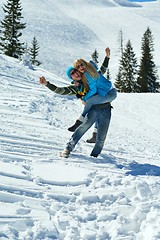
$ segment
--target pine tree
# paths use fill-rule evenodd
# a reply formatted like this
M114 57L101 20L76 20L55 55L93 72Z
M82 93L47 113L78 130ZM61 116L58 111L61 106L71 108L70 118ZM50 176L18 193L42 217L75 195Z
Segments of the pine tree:
M120 45L120 51L122 55L123 52L123 31L121 29L119 33L119 37L118 41Z
M22 55L24 51L24 46L23 48L24 43L21 43L19 39L22 35L22 31L20 31L26 27L26 24L20 22L22 18L23 18L21 13L22 9L21 5L20 0L7 0L7 3L3 5L3 10L5 14L5 16L3 20L1 22L1 27L0 46L0 50L5 54L12 57L18 58Z
M131 92L135 92L136 85L137 69L137 60L130 40L129 39L124 50L121 57L119 70L115 83L115 87L119 90L117 91L130 93Z
M30 49L31 63L34 65L38 66L42 63L35 58L37 57L39 52L39 48L40 48L36 39L36 37L34 37L32 43L32 47Z
M97 66L98 64L98 57L99 55L96 49L95 50L91 56L93 61Z
M144 34L142 38L142 44L141 48L142 52L142 56L141 58L140 65L138 73L137 84L137 92L157 92L159 87L159 83L157 82L158 78L157 71L155 64L153 61L153 53L154 49L153 44L153 38L152 33L149 27L148 27Z
M122 64L122 58L120 61L120 64L117 76L116 77L115 83L114 84L118 92L123 92L124 84L123 80L122 79L122 72L123 68L121 64Z
M21 60L24 66L27 66L28 68L33 70L34 68L32 66L30 58L29 50L27 46L27 43L25 47L24 53L21 57Z

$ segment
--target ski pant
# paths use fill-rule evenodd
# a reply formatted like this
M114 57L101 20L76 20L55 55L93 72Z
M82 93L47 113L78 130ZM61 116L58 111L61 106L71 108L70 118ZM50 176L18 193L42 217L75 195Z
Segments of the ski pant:
M93 105L97 104L101 104L109 102L112 102L117 96L117 92L115 88L112 88L105 96L95 95L91 97L85 102L85 106L83 112L82 111L82 115L84 118L89 111Z
M107 134L109 127L111 116L111 106L108 106L105 108L92 107L87 116L87 120L86 122L81 124L73 134L70 139L66 146L66 148L70 151L72 151L73 150L75 146L88 129L96 122L97 122L98 126L97 131L97 135L96 142L93 149L91 153L92 156L98 156L101 152L103 148L104 144Z

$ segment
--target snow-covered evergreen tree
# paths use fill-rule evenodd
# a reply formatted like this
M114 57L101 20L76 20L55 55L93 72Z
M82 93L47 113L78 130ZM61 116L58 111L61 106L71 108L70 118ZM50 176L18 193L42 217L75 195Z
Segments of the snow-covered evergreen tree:
M96 49L95 50L92 54L91 56L93 61L97 66L98 64L98 57L99 55Z
M119 37L118 41L120 45L120 51L122 55L123 52L123 40L124 42L123 37L123 31L121 29L119 33Z
M154 49L153 44L153 38L152 33L149 27L148 27L144 34L142 38L142 44L141 48L142 52L142 55L140 63L140 67L138 72L137 85L137 92L157 92L159 87L160 87L158 81L157 83L158 78L157 71L155 64L153 60L153 53Z
M27 43L26 46L24 53L21 58L22 62L23 65L28 67L29 68L33 70L34 69L31 63L31 59L28 48L27 47Z
M115 85L116 89L120 92L125 92L129 93L131 92L135 92L136 85L137 71L137 60L130 40L129 39L124 50L121 57L119 70L116 78Z
M116 77L116 80L114 84L116 88L117 91L119 92L123 92L123 88L124 88L123 84L124 82L122 80L122 68L123 70L122 65L119 66L119 68L118 73ZM122 58L120 61L120 65L121 64Z
M5 54L12 57L19 58L23 54L24 50L24 43L21 43L19 39L22 35L22 28L23 30L26 26L26 24L25 23L21 23L22 15L22 9L21 5L20 0L7 0L7 3L3 5L3 10L5 14L5 15L4 19L1 21L0 46L0 50Z
M38 40L37 42L36 37L34 37L32 43L32 47L30 49L31 63L34 65L38 66L42 63L41 62L37 60L37 57L39 53L39 48L40 48L38 44Z

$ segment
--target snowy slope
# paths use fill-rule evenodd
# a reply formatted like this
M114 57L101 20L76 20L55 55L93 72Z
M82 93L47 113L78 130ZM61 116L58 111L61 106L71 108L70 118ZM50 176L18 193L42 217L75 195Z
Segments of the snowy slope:
M93 159L89 155L94 145L86 143L86 139L91 136L92 128L87 132L76 147L69 159L61 159L58 154L65 146L71 135L67 130L79 115L83 107L78 100L73 97L64 97L56 95L48 89L38 84L38 77L44 75L49 81L61 86L70 83L65 75L65 69L78 57L89 59L91 54L96 48L99 52L99 62L104 58L104 47L109 46L111 50L110 70L113 78L117 72L119 55L118 46L118 33L122 28L126 42L130 38L138 57L140 56L141 38L148 25L153 31L155 46L155 61L160 72L159 55L160 45L159 41L160 35L159 29L160 15L159 9L160 1L145 3L136 3L142 7L135 7L135 3L130 3L123 0L123 8L120 1L62 0L36 0L32 1L22 0L23 10L27 27L24 32L23 38L29 45L35 35L40 45L40 51L39 60L43 62L42 68L29 69L16 59L0 55L0 194L0 240L47 240L51 239L66 240L160 240L160 234L160 186L159 182L160 170L160 144L159 140L160 130L160 107L159 94L118 94L117 98L113 103L112 119L106 142L102 153L98 159ZM4 15L0 8L0 17ZM4 1L0 1L1 6Z
M38 77L44 75L52 82L61 86L68 82L40 68L31 70L15 59L0 55L1 70L0 81L0 141L1 145L0 154L1 159L0 166L0 239L31 240L49 239L68 240L122 240L127 239L145 240L147 234L147 240L158 240L160 236L159 226L160 222L160 186L159 182L160 170L160 144L159 140L160 128L159 124L160 118L160 107L159 94L118 94L118 98L113 103L112 120L107 139L102 153L97 160L89 156L93 146L85 142L87 137L91 136L92 129L82 138L69 159L63 159L59 157L59 152L65 147L65 143L69 140L71 133L67 131L67 127L71 125L82 110L82 106L79 101L73 97L64 97L56 95L48 89L38 84Z
M116 0L100 0L96 1L86 0L77 1L73 0L36 0L32 1L22 0L24 22L27 22L27 27L23 32L23 41L27 42L28 48L35 35L40 45L39 61L43 62L43 67L48 70L65 78L65 70L69 64L70 66L76 58L82 57L88 60L95 49L97 49L99 53L99 61L101 62L104 56L104 50L106 46L110 46L112 53L112 58L110 66L113 79L117 73L117 66L119 62L120 55L118 39L120 30L123 30L124 40L124 46L129 38L133 45L133 47L139 61L141 53L141 39L147 27L149 26L153 32L155 47L155 62L160 70L159 57L160 41L159 43L160 34L159 30L160 14L159 10L160 6L160 1L141 3L133 3L123 0L124 1ZM2 8L0 8L0 17L3 16ZM5 1L0 1L0 7L4 2Z

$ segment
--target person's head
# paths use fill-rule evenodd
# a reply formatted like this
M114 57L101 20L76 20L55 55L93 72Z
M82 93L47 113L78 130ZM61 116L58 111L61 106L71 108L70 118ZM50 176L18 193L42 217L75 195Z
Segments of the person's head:
M76 81L82 80L81 79L81 73L75 68L71 66L69 67L68 67L66 71L66 75L67 75L69 79Z
M82 73L84 73L86 69L87 65L87 62L85 60L81 59L77 59L74 63L74 67L80 71Z
M88 72L91 77L96 78L99 76L96 69L95 68L90 62L87 62L83 59L78 59L73 63L75 64L73 64L75 68L81 72L82 74L86 72Z

